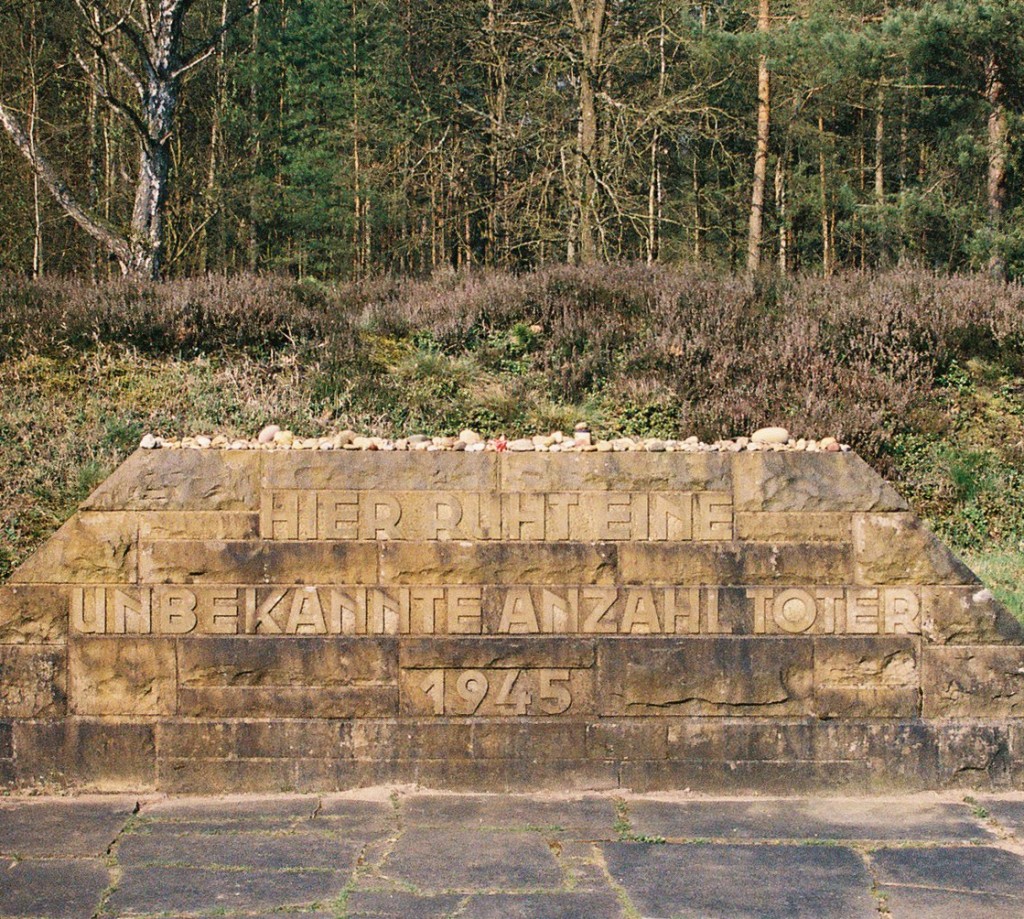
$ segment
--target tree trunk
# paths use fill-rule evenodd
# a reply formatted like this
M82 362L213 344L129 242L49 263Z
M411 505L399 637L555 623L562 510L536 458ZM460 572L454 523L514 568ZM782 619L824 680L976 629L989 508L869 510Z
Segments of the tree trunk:
M992 54L986 62L986 82L985 97L990 107L987 124L987 145L988 149L987 190L988 221L992 248L988 264L989 271L993 276L1002 278L1005 274L1005 261L998 235L1002 227L1006 201L1006 181L1008 138L1007 117L1003 101L1004 85L998 61Z
M751 273L756 272L760 265L760 252L763 235L763 216L770 130L770 77L767 54L763 53L759 56L758 68L757 130L747 252L747 270ZM770 29L770 0L759 0L757 29L764 37Z
M596 101L596 87L599 83L602 64L602 46L607 0L570 0L580 42L581 62L579 77L579 114L577 178L577 225L579 244L578 258L581 263L590 263L598 259L597 234L597 207L599 163L599 120Z

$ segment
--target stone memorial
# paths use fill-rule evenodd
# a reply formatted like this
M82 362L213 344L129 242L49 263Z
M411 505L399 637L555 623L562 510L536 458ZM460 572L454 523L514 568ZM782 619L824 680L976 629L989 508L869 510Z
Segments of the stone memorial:
M603 789L797 792L1024 786L1024 633L968 569L932 536L897 493L852 452L727 451L530 453L252 449L138 450L0 590L0 785L176 792L324 791L392 781L459 790Z

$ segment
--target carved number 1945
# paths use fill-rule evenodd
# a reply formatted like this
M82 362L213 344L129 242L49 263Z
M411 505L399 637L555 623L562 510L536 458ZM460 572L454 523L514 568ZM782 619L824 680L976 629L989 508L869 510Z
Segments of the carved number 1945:
M499 669L458 671L438 669L429 673L419 687L430 701L435 715L453 714L466 716L477 714L486 699L489 709L493 706L497 715L560 714L568 710L572 703L570 688L570 671L566 669L539 669L533 670Z

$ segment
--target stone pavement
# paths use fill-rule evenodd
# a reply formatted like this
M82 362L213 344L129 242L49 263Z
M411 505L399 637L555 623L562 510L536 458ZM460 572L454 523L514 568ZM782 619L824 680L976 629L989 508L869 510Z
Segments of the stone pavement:
M187 798L104 796L0 799L0 917L263 916L515 919L596 919L606 917L755 917L761 919L892 917L896 919L989 919L1024 916L1024 794L968 797L951 793L884 798L711 798L688 795L560 797L453 795L400 787L328 796L253 796L230 798Z

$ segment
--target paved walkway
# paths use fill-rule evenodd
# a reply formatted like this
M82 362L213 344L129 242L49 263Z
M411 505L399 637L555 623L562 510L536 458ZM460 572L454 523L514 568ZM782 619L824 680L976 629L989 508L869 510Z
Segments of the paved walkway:
M593 796L578 798L442 795L402 788L370 790L346 795L192 799L111 796L0 799L0 916L91 917L147 916L328 917L599 919L606 917L720 917L846 919L886 916L902 919L997 919L1024 916L1024 795L970 798L949 794L894 798L728 799L683 795L631 797Z

